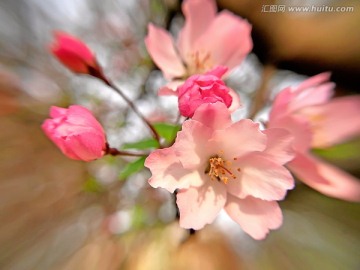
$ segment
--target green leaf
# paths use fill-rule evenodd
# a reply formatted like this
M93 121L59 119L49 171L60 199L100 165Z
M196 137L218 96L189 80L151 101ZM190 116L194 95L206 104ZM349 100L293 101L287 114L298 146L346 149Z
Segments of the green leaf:
M83 185L83 189L85 192L96 193L100 193L105 190L104 189L103 187L95 178L91 177L89 179L85 181Z
M180 126L166 123L155 123L153 126L160 136L165 139L165 141L169 143L173 141L175 138L177 133L180 129Z
M153 148L159 148L159 144L155 139L149 138L151 139L147 139L139 141L132 143L127 143L122 146L122 149L126 150L127 149L137 149L139 150Z
M133 209L132 210L132 228L139 229L143 227L145 223L146 219L146 213L144 208L139 205L135 205Z
M140 158L127 164L120 173L119 177L121 181L125 179L133 174L138 172L144 168L144 164L146 157L142 157Z
M341 160L356 159L360 158L360 138L344 143L340 144L324 149L312 149L315 154L320 156L326 159L332 161L330 160L336 161Z

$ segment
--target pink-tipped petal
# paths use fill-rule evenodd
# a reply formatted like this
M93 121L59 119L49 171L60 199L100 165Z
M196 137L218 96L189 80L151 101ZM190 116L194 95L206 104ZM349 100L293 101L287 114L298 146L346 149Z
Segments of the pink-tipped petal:
M313 133L312 147L316 148L325 148L330 146L347 140L353 137L360 135L360 95L355 96L348 96L334 99L327 103L322 105L305 108L298 113L305 116L311 124L311 128Z
M350 201L359 202L360 200L360 180L340 169L317 158L309 154L298 153L295 159L288 163L289 169L303 182L314 189L328 196Z
M218 145L219 150L221 150L226 155L226 159L232 160L233 158L243 156L255 151L263 151L266 147L267 139L266 135L262 133L259 129L259 124L252 121L248 119L243 119L233 124L227 128L222 130L216 131L211 142L213 144Z
M300 92L301 91L307 88L316 86L321 84L330 80L331 74L331 72L324 72L317 75L311 77L300 84L299 84L297 88Z
M267 141L267 146L264 152L268 157L270 159L279 164L285 164L291 160L295 157L295 153L292 147L292 142L293 144L294 137L291 133L284 129L276 128L270 128L263 131L267 136L268 140Z
M148 24L148 34L145 39L145 44L148 51L155 63L163 72L165 76L169 79L183 76L186 72L181 60L174 47L174 43L172 38L170 34L163 29L155 26L152 24Z
M216 17L209 26L204 34L199 37L192 48L192 52L200 52L205 50L209 53L212 60L216 65L221 65L226 66L231 69L240 64L247 55L252 50L251 26L247 21L227 11L221 11Z
M312 87L299 91L299 89L297 89L295 93L294 91L294 96L289 105L288 111L291 112L295 112L300 109L310 106L317 105L325 103L330 99L333 94L333 89L335 88L335 84L331 82L329 82L321 85Z
M196 188L192 188L180 190L177 195L177 204L179 209L180 215L180 226L187 229L191 228L196 230L201 229L207 224L212 223L220 211L224 207L226 200L226 190L223 184L218 182L213 181L213 182L208 181L207 183L200 187Z
M331 82L327 82L330 77L330 73L322 73L308 79L303 82L298 86L294 87L288 87L278 93L274 100L270 114L270 122L292 113L294 113L298 110L309 106L322 104L326 102L332 97L335 84Z
M199 185L200 180L202 185L202 180L196 171L191 171L184 169L175 154L172 148L166 148L164 149L159 149L153 152L149 155L145 161L145 166L151 170L152 176L149 180L150 185L155 188L161 187L169 191L169 192L173 192L177 189L188 188L191 184L195 185Z
M248 196L252 196L264 200L281 200L285 197L287 190L294 188L294 179L288 170L282 166L261 155L261 153L252 153L233 163L233 167L240 168L237 179L228 182L227 187L228 192L237 197L242 199Z
M183 13L185 17L185 24L179 34L178 43L179 50L183 58L186 59L198 37L202 35L211 23L215 17L216 11L217 10L215 0L187 0L183 2L182 9Z
M227 107L223 103L219 102L215 103L213 103L205 104L201 105L196 111L192 119L202 123L204 125L212 129L217 130L223 129L226 128L231 125L231 118Z
M243 199L237 198L228 194L227 201L225 208L226 211L231 218L240 225L243 230L256 240L260 240L264 239L271 229L276 229L280 227L282 223L282 213L280 207L276 201L266 201L262 200L249 196Z

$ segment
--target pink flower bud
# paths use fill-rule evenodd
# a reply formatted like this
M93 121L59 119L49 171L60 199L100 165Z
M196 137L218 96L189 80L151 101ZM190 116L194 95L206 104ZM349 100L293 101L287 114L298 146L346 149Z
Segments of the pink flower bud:
M50 110L50 116L52 119L46 119L42 125L43 131L60 149L67 157L77 160L90 161L100 158L105 154L106 148L106 140L104 131L102 127L89 110L79 105L74 105L67 108L69 109L52 106Z
M215 75L211 74L206 74L202 75L194 75L188 78L183 85L178 88L178 93L179 109L182 116L188 117L192 117L197 108L201 105L207 103L213 103L220 102L225 104L229 108L232 103L232 96L229 94L230 90L220 78Z
M93 72L92 70L98 70L99 68L94 55L92 51L80 40L75 37L63 32L54 32L55 40L50 46L50 49L53 55L63 64L72 71L76 73L80 73L89 74Z

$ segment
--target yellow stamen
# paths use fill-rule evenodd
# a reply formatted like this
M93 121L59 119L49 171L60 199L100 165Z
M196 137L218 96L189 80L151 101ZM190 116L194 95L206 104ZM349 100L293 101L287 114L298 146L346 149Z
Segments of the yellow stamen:
M211 180L214 180L221 181L226 184L228 183L229 179L235 179L237 178L232 171L231 164L231 163L232 162L224 160L222 157L216 156L215 157L211 157L209 160L209 166L207 171L205 172L210 176ZM240 168L236 168L238 172L240 172Z

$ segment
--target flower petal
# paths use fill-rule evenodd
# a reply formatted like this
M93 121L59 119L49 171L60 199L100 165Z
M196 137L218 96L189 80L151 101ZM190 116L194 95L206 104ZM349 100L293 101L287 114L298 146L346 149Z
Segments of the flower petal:
M276 229L280 227L282 223L282 213L280 207L276 201L266 201L262 200L249 196L243 199L237 198L228 194L227 201L225 208L226 211L231 218L240 225L243 230L256 240L260 240L265 238L270 229Z
M330 72L324 72L317 75L311 77L304 81L300 84L297 86L298 91L302 91L304 89L316 86L321 84L330 80L331 74ZM325 99L324 101L326 101Z
M64 154L73 159L86 161L90 161L101 157L105 154L106 146L106 140L104 131L102 127L89 110L83 107L76 105L68 107L70 109L66 109L55 107L51 107L50 114L53 119L48 119L42 124L42 128L47 136L57 145Z
M56 144L62 152L63 154L72 159L77 160L82 160L82 158L76 154L75 149L71 148L74 146L77 147L79 146L77 142L73 143L73 140L75 139L67 138L64 139L62 138L57 137L52 139ZM71 147L68 146L70 145Z
M291 160L295 157L295 153L293 149L292 150L292 145L294 138L291 133L284 129L276 128L270 128L263 131L267 136L268 140L267 141L267 147L263 153L267 155L269 159L270 159L279 164L284 164Z
M201 123L197 121L192 120L188 120L183 123L182 130L178 132L175 144L173 145L175 153L180 161L184 168L189 169L195 169L200 167L205 164L210 156L213 149L210 148L206 142L209 140L212 134L212 130Z
M89 74L89 67L97 69L98 68L95 57L91 50L79 39L64 32L58 31L54 31L55 41L50 45L50 49L54 56L67 67L74 72L83 73Z
M50 110L50 114L49 112L51 118L55 118L59 117L66 116L67 109L55 106L51 106Z
M218 145L219 150L223 151L225 159L231 160L235 157L239 157L255 151L262 151L266 148L267 136L259 130L259 124L252 121L248 119L244 119L239 121L224 129L216 131L211 142L213 144Z
M344 141L360 134L360 95L355 96L350 96L333 99L332 101L322 105L309 107L302 110L298 113L305 116L310 122L313 134L312 146L316 148L324 148Z
M91 111L84 107L77 105L73 105L68 108L67 113L67 117L66 122L70 124L71 125L82 126L86 128L90 127L96 130L101 133L104 133L103 127L101 125L93 115Z
M308 106L323 104L329 100L333 94L333 90L336 84L330 82L326 82L330 77L330 73L322 73L306 80L299 85L295 87L288 87L283 90L277 94L273 103L272 109L270 113L270 121L273 121L285 115L296 112L298 110Z
M152 24L148 24L148 34L145 39L145 44L148 51L156 65L161 69L165 76L169 79L176 77L180 77L184 75L186 71L179 56L175 50L173 40L170 34L163 29L157 27Z
M216 11L217 10L215 0L188 0L183 2L182 9L183 13L185 17L185 23L182 29L179 34L178 43L178 47L181 54L184 59L186 59L194 44L196 40L207 28L215 17Z
M228 67L224 66L217 66L215 67L209 71L204 74L209 75L213 75L219 78L220 79L222 78L224 74L228 71Z
M214 65L221 65L226 66L231 69L240 64L242 61L252 49L251 26L247 21L227 11L221 11L216 17L209 26L204 34L199 37L192 48L192 52L200 52L205 50L209 53Z
M281 200L285 197L287 190L294 188L294 179L288 170L284 167L268 159L260 153L251 153L233 163L233 166L240 168L241 172L237 174L237 179L229 181L227 184L227 189L229 193L242 199L250 195L257 198L265 200Z
M231 125L232 121L231 120L231 116L228 109L224 103L218 102L217 103L213 103L205 104L201 105L195 112L192 118L192 119L202 123L204 125L214 130L218 130L223 129Z
M299 87L294 94L294 96L290 103L288 108L289 112L296 112L296 111L305 107L321 104L325 103L330 99L333 94L333 89L335 88L335 84L331 82L329 82L321 85L312 87L299 91Z
M225 204L226 200L226 190L223 183L220 183L216 181L207 181L203 186L196 188L192 187L188 189L182 189L178 192L177 197L177 204L179 209L180 215L180 226L184 228L190 229L191 228L197 230L203 228L207 224L212 223L218 214Z
M176 189L187 188L191 185L197 186L203 183L197 171L192 171L184 169L182 165L179 161L172 148L171 148L159 149L153 152L149 155L145 161L145 166L151 170L152 176L149 180L149 184L155 188L161 187L173 193Z
M360 180L342 170L341 170L334 166L318 159L310 154L298 153L295 159L288 163L288 168L303 182L314 189L328 196L350 201L360 202Z
M231 88L228 89L230 89L229 93L232 98L232 102L230 107L227 109L231 112L233 112L238 109L242 106L241 103L239 94Z
M178 96L178 93L177 88L183 84L185 82L182 80L174 80L170 82L165 86L161 87L158 92L158 95L161 96Z
M279 119L284 116L285 116L289 113L289 109L288 108L290 103L294 96L294 94L291 87L288 87L283 90L277 94L273 102L271 110L269 116L269 122L271 123Z
M92 132L82 133L69 136L65 139L65 149L67 153L71 155L73 154L81 160L86 161L91 161L99 158L103 156L105 152L104 153L105 147L105 142L104 138L100 135L96 135L96 133Z
M309 122L306 118L299 115L288 115L275 120L268 123L268 128L280 128L289 131L294 138L293 143L293 148L297 151L301 152L305 152L309 150L311 145L312 137L312 132L311 127Z
M41 127L42 127L42 129L46 135L52 142L56 144L56 145L62 152L62 153L66 154L66 149L64 141L61 137L59 133L56 128L56 125L54 125L54 121L52 119L48 119L46 120L45 120ZM71 156L70 157L74 159L80 159L71 152Z
M52 45L51 49L54 51L61 50L65 51L67 54L71 54L74 57L79 57L79 60L82 61L87 64L92 65L94 64L94 59L95 61L94 55L92 52L84 42L76 37L64 32L60 31L54 31L54 35L56 40Z

